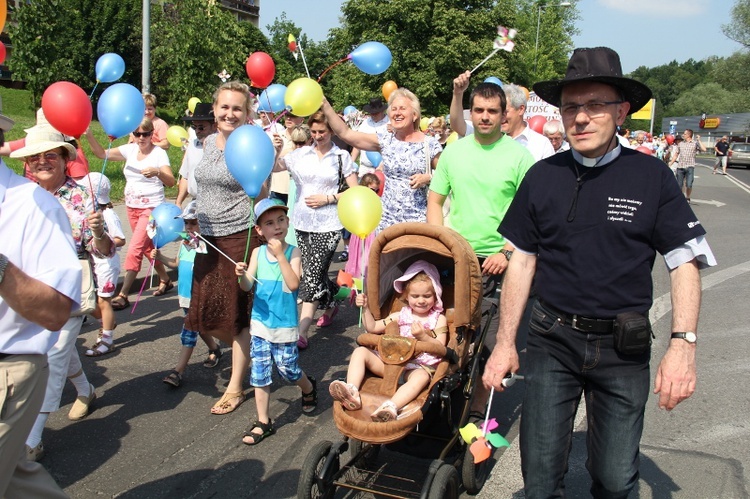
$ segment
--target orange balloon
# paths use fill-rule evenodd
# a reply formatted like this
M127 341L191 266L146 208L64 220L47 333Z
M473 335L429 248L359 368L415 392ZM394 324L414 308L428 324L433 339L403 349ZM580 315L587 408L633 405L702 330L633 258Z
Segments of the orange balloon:
M521 86L521 88L525 94L527 100L529 99L530 95L529 90L525 87Z
M387 102L392 92L395 91L398 87L395 81L389 80L383 84L382 89L382 94Z
M0 31L4 31L5 21L6 23L7 9L7 0L0 0Z

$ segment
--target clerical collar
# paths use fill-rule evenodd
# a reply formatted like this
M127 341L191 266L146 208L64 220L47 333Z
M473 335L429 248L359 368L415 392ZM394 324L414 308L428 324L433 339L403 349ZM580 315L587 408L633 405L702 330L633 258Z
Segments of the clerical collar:
M576 150L572 150L575 161L586 167L597 167L604 166L610 163L620 155L621 147L619 142L616 147L604 155L599 157L591 158L584 157L578 152Z

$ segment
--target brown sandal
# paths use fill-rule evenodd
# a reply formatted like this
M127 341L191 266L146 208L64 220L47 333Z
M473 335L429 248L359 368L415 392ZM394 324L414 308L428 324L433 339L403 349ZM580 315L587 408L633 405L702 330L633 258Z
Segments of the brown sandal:
M172 283L171 279L166 280L168 281L161 280L158 289L154 291L153 296L161 296L165 294L174 288L174 284Z
M239 392L225 392L221 398L211 409L211 414L221 415L228 414L236 410L245 400L245 393L241 391Z
M123 310L129 307L130 303L127 296L120 294L111 300L111 305L114 311L118 311Z

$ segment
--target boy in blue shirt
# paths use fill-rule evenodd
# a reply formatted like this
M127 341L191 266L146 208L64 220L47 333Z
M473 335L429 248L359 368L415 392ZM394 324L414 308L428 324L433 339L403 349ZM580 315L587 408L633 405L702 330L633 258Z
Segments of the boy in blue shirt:
M267 198L257 203L255 207L256 232L267 242L252 252L249 264L238 263L236 269L243 290L249 291L253 285L252 279L257 282L251 316L251 328L252 336L251 351L252 365L250 382L255 388L255 397L258 419L245 433L242 443L254 445L276 432L269 416L270 392L273 364L284 379L297 385L302 391L302 412L311 413L317 405L316 380L302 372L298 363L299 354L297 343L299 335L297 305L297 292L301 270L301 255L298 248L289 244L285 240L289 228L288 207L278 200Z

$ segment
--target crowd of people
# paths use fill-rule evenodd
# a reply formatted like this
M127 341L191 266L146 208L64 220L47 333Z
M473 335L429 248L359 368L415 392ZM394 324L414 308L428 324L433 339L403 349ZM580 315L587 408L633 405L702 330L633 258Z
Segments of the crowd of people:
M152 261L160 282L153 295L164 295L174 287L165 267L177 268L179 304L185 316L177 365L162 380L174 388L180 387L199 335L210 350L203 366L216 367L222 354L219 341L231 348L232 372L224 393L211 409L211 414L231 414L245 401L245 377L255 389L257 416L241 440L252 446L275 434L270 402L273 366L283 379L300 387L302 413L312 413L318 404L318 381L300 367L299 351L314 347L310 332L318 309L317 328L332 325L342 297L328 273L343 234L336 206L345 187L363 185L381 194L383 213L374 234L401 222L449 223L466 238L482 264L485 297L495 297L501 287L501 311L482 353L486 366L471 407L473 418L483 418L490 389L503 390L502 379L520 369L516 338L524 308L532 307L525 369L528 381L523 406L521 452L527 498L558 495L566 469L570 424L582 391L588 401L592 494L624 498L638 479L638 450L649 383L650 343L651 269L657 251L665 257L675 289L672 341L655 377L660 406L670 410L693 393L695 381L695 343L700 294L699 269L716 264L702 228L689 206L696 152L706 150L689 129L672 144L638 134L626 148L617 133L629 111L638 109L652 96L647 86L622 76L618 54L606 48L575 50L563 79L534 84L536 94L560 109L561 120L548 122L539 134L524 119L527 95L517 84L478 83L469 95L470 121L463 120L463 102L472 74L458 74L453 83L450 119L433 118L423 130L419 98L406 88L395 89L385 101L374 97L364 108L370 116L355 130L324 99L319 111L306 118L286 114L283 125L266 112L255 123L266 130L276 150L273 174L253 201L228 169L224 153L230 134L256 118L248 85L227 81L215 91L211 104L199 104L186 120L192 127L177 181L166 153L166 124L155 116L156 98L144 95L146 114L127 144L106 151L88 130L85 134L94 156L124 164L126 209L132 235L127 242L111 209L106 176L72 174L70 165L80 154L61 133L42 121L8 152L24 161L27 173L39 186L10 191L20 181L0 164L0 195L2 220L16 208L5 204L28 203L33 230L56 224L48 241L38 241L40 255L57 239L68 254L47 274L41 258L27 263L10 237L0 239L0 308L4 318L18 315L24 326L0 341L0 369L9 370L21 362L35 373L27 388L32 392L10 440L1 439L0 492L4 491L18 465L34 472L26 475L55 488L36 461L43 457L42 433L49 413L58 409L64 380L68 377L79 392L68 418L84 419L97 394L83 371L75 343L85 313L78 279L97 279L102 329L86 355L99 357L116 350L114 311L130 306L129 295L145 256ZM392 285L406 305L397 313L375 322L363 293L357 296L367 332L383 333L390 321L398 321L400 335L446 345L446 327L439 270L420 260ZM164 188L178 185L178 206L193 198L182 213L186 235L174 259L154 248L149 233L151 211L166 200ZM428 355L410 362L400 389L370 415L374 422L390 422L429 382L438 359ZM361 409L358 390L365 370L382 373L382 359L362 346L352 353L346 380L330 382L329 393L348 410ZM66 313L31 311L20 285L36 286ZM365 258L348 257L347 270L363 276L372 235L363 240L352 235L347 250ZM127 244L122 287L115 295L117 248ZM629 147L650 147L677 172ZM592 365L582 356L589 342L596 342L598 357ZM26 444L25 462L15 463L14 452ZM42 207L57 213L56 219L39 219ZM8 120L0 115L0 128L8 130ZM684 197L674 179L687 184ZM464 137L450 144L450 133Z

